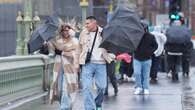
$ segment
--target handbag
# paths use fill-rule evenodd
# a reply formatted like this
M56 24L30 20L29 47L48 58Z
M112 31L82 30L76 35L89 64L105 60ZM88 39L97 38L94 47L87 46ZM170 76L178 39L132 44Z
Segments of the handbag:
M98 26L95 34L95 38L94 38L92 46L91 51L88 50L87 55L85 60L85 64L89 63L91 59L91 57L95 43L95 41L97 36L98 30Z

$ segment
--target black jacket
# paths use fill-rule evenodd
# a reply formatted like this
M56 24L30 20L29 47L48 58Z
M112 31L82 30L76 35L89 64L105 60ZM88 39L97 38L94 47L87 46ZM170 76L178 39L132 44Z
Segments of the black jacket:
M155 39L154 35L150 34L152 33L146 32L143 36L136 50L134 55L135 59L142 61L144 61L150 59L154 52L157 48L158 46Z

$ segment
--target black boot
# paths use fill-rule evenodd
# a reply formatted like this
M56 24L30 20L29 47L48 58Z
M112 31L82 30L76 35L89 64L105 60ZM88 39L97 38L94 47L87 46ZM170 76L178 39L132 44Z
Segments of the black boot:
M189 72L184 72L183 75L185 77L189 77Z
M118 89L117 86L114 90L114 93L116 97L118 94Z
M173 74L172 75L172 81L177 82L179 79L178 75L179 74L175 73Z
M105 91L104 95L107 96L108 96L108 91Z

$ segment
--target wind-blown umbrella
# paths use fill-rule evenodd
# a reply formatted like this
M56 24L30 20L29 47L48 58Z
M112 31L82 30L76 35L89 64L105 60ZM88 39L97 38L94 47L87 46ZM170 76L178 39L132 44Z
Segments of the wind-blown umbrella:
M183 26L172 26L167 30L166 34L167 38L167 43L173 43L180 44L190 42L191 40L192 35L190 31L187 27Z
M110 21L105 27L103 30L102 37L103 35L103 41L101 45L99 46L114 53L133 52L137 47L144 33L144 29L142 25L141 24L140 19L133 10L124 5L119 5L116 10L113 14L113 16Z
M57 17L51 16L53 17L48 17L45 23L46 24L44 24L39 27L33 32L31 37L29 41L28 42L28 52L31 53L32 53L37 50L41 48L45 40L46 41L47 41L53 38L54 36L55 38L56 30L58 29L59 21Z

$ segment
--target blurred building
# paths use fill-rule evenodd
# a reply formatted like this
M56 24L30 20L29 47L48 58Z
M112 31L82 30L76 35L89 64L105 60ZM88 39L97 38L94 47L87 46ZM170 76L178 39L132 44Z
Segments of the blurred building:
M157 16L160 14L169 14L170 6L172 5L170 1L180 1L181 6L180 7L182 12L184 12L185 20L189 27L192 29L193 33L195 33L195 0L127 0L129 1L131 6L136 7L137 11L140 16L149 20L150 24L155 25L157 22ZM16 19L17 13L20 9L23 13L24 3L25 0L0 0L0 14L1 12L0 21L0 56L6 56L13 55L15 54L16 42ZM81 0L31 0L32 4L32 11L33 9L32 16L34 13L34 11L38 11L38 14L42 20L46 16L51 15L55 15L60 16L64 21L68 18L76 18L77 20L81 20L81 15L82 17L80 3ZM87 15L92 15L96 16L100 25L104 26L107 22L110 10L111 11L112 11L111 7L114 8L119 0L85 0L89 2L88 10L87 11Z
M26 0L0 0L0 14L1 12L0 21L0 56L6 56L15 55L16 43L16 20L17 12L21 10L24 15L24 1ZM81 18L81 8L79 5L80 1L78 0L31 0L32 12L33 17L36 10L37 12L43 22L44 17L51 15L55 15L59 16L64 20L68 18L75 18L78 20L82 19Z
M185 21L187 25L190 29L191 28L193 33L195 33L195 21L192 19L195 19L195 0L136 0L136 4L138 9L138 13L145 18L148 19L151 24L155 25L156 23L156 16L160 14L169 14L170 8L174 6L172 5L175 5L175 3L179 3L176 5L178 5L180 9L177 9L184 13Z

